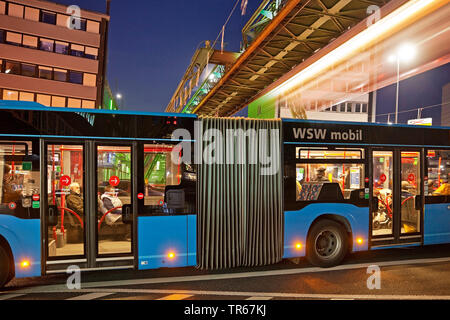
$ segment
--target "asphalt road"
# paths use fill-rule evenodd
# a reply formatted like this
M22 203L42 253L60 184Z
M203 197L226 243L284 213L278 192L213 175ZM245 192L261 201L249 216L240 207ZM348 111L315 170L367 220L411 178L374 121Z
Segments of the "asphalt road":
M347 300L371 299L394 300L424 299L429 300L450 300L450 245L409 248L371 251L350 255L341 266L328 269L322 269L310 266L304 258L297 261L285 260L275 265L249 269L243 268L210 272L187 268L163 269L148 271L110 271L82 273L80 290L69 290L66 285L67 275L56 275L39 278L14 280L0 292L0 300L160 300L248 300L288 300L292 299ZM367 268L371 265L377 265L380 271L378 279ZM369 289L367 283L370 276L369 283L373 286L379 285L379 289Z

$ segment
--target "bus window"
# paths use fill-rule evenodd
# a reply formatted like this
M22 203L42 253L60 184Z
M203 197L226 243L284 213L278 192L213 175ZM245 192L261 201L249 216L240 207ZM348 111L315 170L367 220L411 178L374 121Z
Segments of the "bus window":
M0 181L1 185L0 202L0 214L11 215L25 219L39 219L39 200L34 201L32 196L39 196L40 192L40 177L37 157L37 162L33 166L32 149L32 144L29 142L20 142L0 141Z
M144 147L144 180L145 184L144 205L144 213L154 214L156 215L173 213L167 206L165 195L167 190L180 185L181 183L181 161L179 161L181 157L181 150L177 151L173 145L155 144L146 144Z
M450 150L429 150L427 155L428 173L428 181L425 185L425 195L442 196L450 196Z
M373 214L373 235L381 235L392 234L393 220L393 151L373 151L373 188L374 198L378 198L378 211Z
M131 148L127 146L98 146L97 151L97 165L98 225L98 254L105 254L130 253L132 249L131 242L131 224L125 224L122 220L122 209L124 205L131 205L131 199L132 176L131 167Z
M364 149L349 149L337 148L332 150L325 148L306 148L308 149L297 147L296 150L296 159L307 159L311 160L322 159L355 159L359 160L364 158Z
M84 237L85 215L84 205L83 152L83 146L79 145L48 145L47 149L48 195L48 206L57 206L58 218L58 223L56 227L49 226L48 231L48 257L69 256L79 256L84 255Z
M296 188L297 200L299 200L301 189L302 191L302 184L307 182L330 183L338 183L345 199L349 199L353 190L359 190L364 188L364 165L362 164L332 163L334 164L319 163L321 164L296 164Z
M359 190L364 188L364 165L361 163L364 158L364 149L351 149L341 148L331 149L319 147L317 148L306 148L296 147L296 153L297 161L302 163L297 163L296 168L296 189L297 201L299 201L303 183L317 182L320 183L337 183L341 189L344 199L350 199L352 191ZM348 163L348 160L355 160L355 163ZM339 160L346 160L345 163Z

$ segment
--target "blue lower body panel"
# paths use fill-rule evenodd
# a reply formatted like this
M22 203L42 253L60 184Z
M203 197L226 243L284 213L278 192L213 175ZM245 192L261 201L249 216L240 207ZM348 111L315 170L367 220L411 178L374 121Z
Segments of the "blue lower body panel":
M161 268L162 267L182 267L191 265L195 265L195 242L192 244L195 239L195 225L192 225L195 220L195 216L183 215L181 216L151 216L138 218L138 265L140 270Z
M5 215L0 215L0 235L6 240L10 247L13 255L15 267L15 274L16 278L33 277L41 275L41 249L40 220L36 219L30 220L20 219L13 216ZM21 263L25 261L29 262L28 267L22 267Z
M437 244L450 243L450 203L443 203L441 204L429 204L425 205L424 216L424 245Z
M353 251L361 251L368 250L369 222L369 208L365 207L358 207L354 205L345 203L318 203L311 204L298 211L286 211L284 214L285 227L284 238L284 254L283 258L288 258L301 257L306 255L305 251L308 232L313 222L321 216L330 214L339 216L346 219L351 228L353 237ZM362 244L356 241L358 238L362 240Z

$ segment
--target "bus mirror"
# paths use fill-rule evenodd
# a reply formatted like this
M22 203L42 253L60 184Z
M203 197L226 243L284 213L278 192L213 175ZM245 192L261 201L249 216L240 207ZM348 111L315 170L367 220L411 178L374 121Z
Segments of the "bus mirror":
M122 220L124 224L131 224L133 223L133 219L132 206L130 205L124 205L122 209Z
M53 205L50 205L48 208L48 226L57 226L58 222L58 215L57 206Z

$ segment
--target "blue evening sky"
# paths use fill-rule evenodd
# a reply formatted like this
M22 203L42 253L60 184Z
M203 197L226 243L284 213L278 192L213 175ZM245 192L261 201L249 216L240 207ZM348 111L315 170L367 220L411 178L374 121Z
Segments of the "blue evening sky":
M124 109L128 110L151 111L163 111L168 103L184 73L198 45L205 40L215 40L237 0L165 0L161 1L151 0L111 0L111 19L109 41L108 72L107 76L113 91L118 91L124 96ZM225 33L226 50L238 51L240 47L242 28L260 4L262 0L249 0L246 15L242 17L239 5L228 24ZM55 0L57 2L69 5L77 5L84 9L105 12L106 0Z

